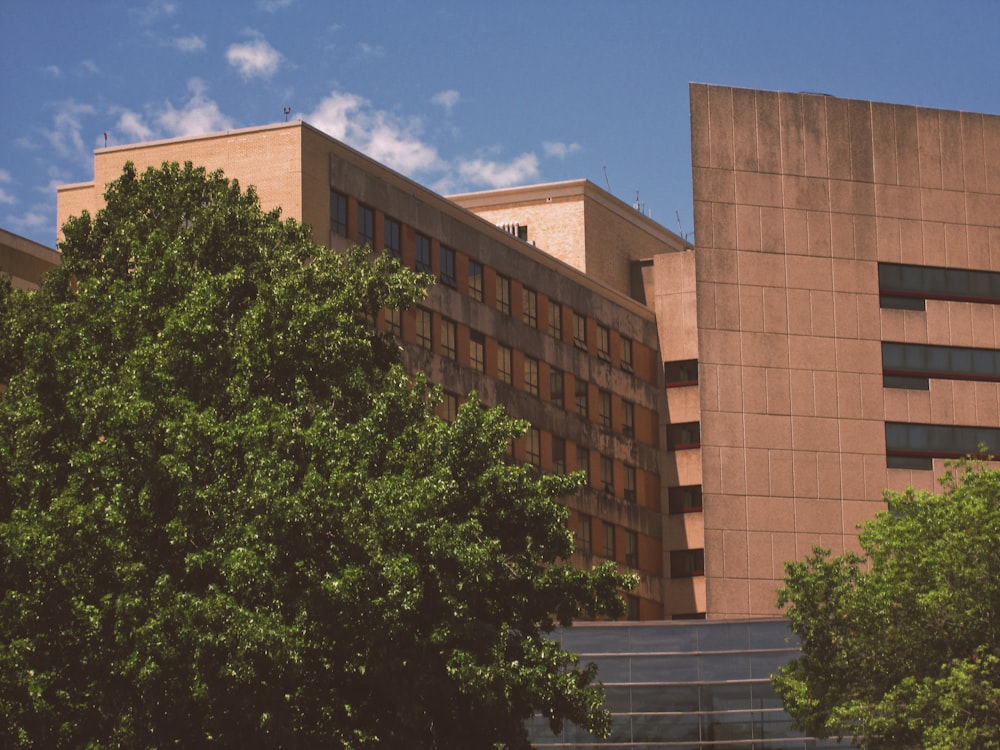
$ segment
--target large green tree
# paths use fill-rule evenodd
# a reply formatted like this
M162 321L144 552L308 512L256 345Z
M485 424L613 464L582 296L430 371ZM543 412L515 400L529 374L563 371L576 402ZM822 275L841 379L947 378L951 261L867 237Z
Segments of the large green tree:
M786 564L785 586L778 595L802 648L802 655L782 668L772 681L798 726L817 736L855 736L868 748L1000 748L1000 486L1000 473L973 462L960 462L942 478L942 492L887 492L888 509L866 525L859 539L864 555L848 554L833 558L822 549L804 561Z
M379 309L408 307L424 295L427 280L361 248L339 254L314 244L306 227L262 210L253 191L189 165L166 164L138 175L131 165L107 188L105 208L66 223L61 264L34 294L0 290L0 747L352 747L471 748L527 746L522 720L535 711L602 732L610 723L594 673L544 634L578 616L620 614L619 589L633 582L608 565L585 572L564 563L573 548L564 509L553 500L577 488L579 476L540 476L504 460L505 447L525 426L471 398L451 425L433 416L435 390L400 370L398 345L370 325Z

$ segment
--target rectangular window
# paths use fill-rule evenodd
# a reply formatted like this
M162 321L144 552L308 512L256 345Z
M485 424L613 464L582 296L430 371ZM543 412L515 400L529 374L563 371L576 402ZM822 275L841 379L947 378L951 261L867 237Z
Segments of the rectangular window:
M528 462L537 467L541 466L541 434L539 429L533 427L528 430L526 436L527 440L526 447L526 455Z
M579 444L576 447L576 471L580 471L589 472L589 449Z
M635 425L634 427L635 415L634 405L632 402L622 399L621 412L622 425L621 432L626 437L633 438L635 434Z
M457 288L457 280L455 272L455 250L441 245L439 254L440 260L440 279L441 283L452 288Z
M556 473L566 473L566 460L565 441L562 437L552 436L552 459L553 471Z
M633 372L633 343L631 338L621 336L620 341L620 365L622 369L628 372Z
M558 340L562 340L562 306L558 303L550 300L548 307L548 333Z
M574 312L573 314L574 336L574 345L578 348L587 351L586 317Z
M447 319L441 319L441 354L446 358L457 361L457 326L455 322Z
M605 326L598 324L596 328L597 336L597 356L604 361L611 361L610 346L610 330Z
M499 380L505 383L512 384L512 352L510 348L503 345L498 345L497 354L497 376Z
M564 398L564 372L555 368L551 368L549 381L550 389L550 400L562 405Z
M640 620L640 600L638 596L630 594L626 596L627 612L627 620L634 621Z
M475 370L481 372L485 372L485 335L476 331L470 331L470 367Z
M537 360L529 357L524 357L524 387L526 391L532 395L538 396L538 377L539 375L538 370L539 366Z
M923 310L925 299L951 300L985 304L1000 304L1000 273L992 271L969 270L887 263L879 263L878 273L879 279L880 303L882 307Z
M402 315L400 309L388 308L385 312L386 329L388 333L400 338L402 337Z
M671 551L670 556L671 577L676 578L691 577L704 575L704 549L694 549L692 550L679 550Z
M588 555L592 554L592 518L589 514L583 513L578 513L577 540L577 545L582 554Z
M613 459L605 455L601 455L600 462L601 485L603 490L613 495L615 490L614 483L614 474Z
M470 297L479 301L483 301L483 267L480 263L470 260L468 263L468 292Z
M383 241L385 248L391 256L398 260L402 260L400 237L400 223L390 218L386 217L384 220L384 239Z
M678 387L698 384L698 359L688 359L690 360L673 361L664 363L664 373L665 383L667 387Z
M415 267L418 272L427 273L432 273L431 260L431 243L430 238L418 233L415 237Z
M532 327L537 327L537 293L533 290L525 288L522 291L522 318L523 322Z
M637 499L636 488L636 482L637 476L636 467L625 464L623 473L624 493L624 499L630 503L635 503Z
M432 315L430 311L425 309L417 308L416 313L416 331L417 341L420 346L427 349L432 349L433 340L432 333Z
M348 237L347 215L348 205L347 196L336 191L331 191L330 198L330 208L331 232L339 236Z
M891 468L932 469L932 458L959 458L967 455L983 459L997 454L1000 447L1000 429L993 427L885 422L885 435L887 454L887 465Z
M358 244L373 247L375 243L374 228L374 210L370 207L360 204L358 206Z
M581 416L586 418L588 415L588 383L578 377L575 380L575 393L574 391L576 412Z
M438 413L441 418L450 423L454 421L457 416L458 404L458 395L449 392L445 392L442 397L442 401L438 409Z
M496 279L496 307L499 312L510 315L511 310L510 304L511 298L511 286L510 279L501 275L497 274Z
M667 426L667 437L668 449L673 451L700 448L700 422L683 423L671 424Z
M599 422L602 427L610 429L612 425L612 404L611 393L602 389L598 393L599 399L598 403L599 407Z
M638 569L638 559L639 555L638 544L638 532L631 530L626 530L626 546L625 563L627 567L634 569Z
M670 514L677 514L702 511L702 489L701 485L689 485L691 486L670 487L668 490L668 506Z
M604 521L602 522L603 536L603 556L609 560L616 560L616 532L614 524Z

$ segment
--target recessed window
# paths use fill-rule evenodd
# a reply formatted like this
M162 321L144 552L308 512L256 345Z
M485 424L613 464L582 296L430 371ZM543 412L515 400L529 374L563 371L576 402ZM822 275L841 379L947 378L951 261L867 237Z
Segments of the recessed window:
M432 349L433 340L432 331L432 315L430 311L422 308L417 308L416 313L416 331L417 343L422 347L428 349Z
M448 422L453 422L457 416L458 404L458 395L446 391L443 395L442 401L438 409L438 413L441 418Z
M589 456L590 452L589 449L584 446L577 444L576 449L576 471L580 471L589 472Z
M704 549L693 549L691 550L678 550L670 552L671 577L676 578L691 577L704 575Z
M402 259L400 239L400 226L399 222L387 217L384 220L384 246L391 256L398 260Z
M597 343L597 356L604 361L610 361L611 357L610 352L610 330L606 327L602 325L596 325Z
M510 384L512 381L513 370L512 365L512 350L508 347L498 343L497 354L497 376L500 381Z
M528 430L526 437L526 456L528 462L537 467L541 465L541 435L539 429L533 427Z
M511 310L511 283L509 278L498 274L496 277L496 307L499 312L510 315Z
M375 242L374 229L374 209L359 203L357 216L358 220L358 244L373 247Z
M577 532L576 538L578 547L583 554L588 555L592 554L592 518L589 514L583 513L578 513Z
M612 400L610 392L602 389L598 393L599 419L600 425L605 428L610 429L612 425Z
M578 377L575 380L575 387L574 392L575 406L577 414L583 417L588 417L588 383Z
M925 299L953 300L987 304L1000 304L1000 273L996 272L888 263L880 263L878 269L880 300L881 307L923 310Z
M630 503L635 503L637 499L636 488L636 482L637 478L636 467L626 464L623 466L623 474L624 496L625 500Z
M668 490L668 505L670 514L677 514L693 512L701 512L703 508L702 497L702 489L701 485L688 485L690 486L670 487Z
M387 332L397 337L402 337L402 315L400 309L387 308L385 312L385 320Z
M602 522L603 540L603 556L612 561L616 559L616 530L614 524L604 521Z
M538 360L530 357L524 357L524 387L526 391L532 395L538 396L538 391L539 365Z
M537 294L533 289L524 288L522 291L522 318L523 322L532 327L537 327Z
M548 333L558 340L562 340L562 306L558 303L550 300L548 306Z
M887 387L913 387L927 391L927 379L951 379L1000 382L1000 351L990 349L890 342L882 342L882 367Z
M633 342L631 338L623 336L620 339L620 365L622 369L628 372L633 372Z
M475 370L481 372L485 372L485 336L481 332L475 331L470 331L470 367Z
M681 423L671 424L667 426L667 435L668 449L673 451L700 448L700 422L689 422L687 423Z
M609 456L601 455L600 466L601 487L606 493L614 494L615 489L614 484L614 466L613 459Z
M556 436L552 436L552 464L554 473L566 473L566 446L564 438Z
M992 427L888 422L884 425L887 455L887 465L892 468L931 469L933 458L959 458L965 456L987 458L1000 450L1000 429Z
M635 418L635 411L633 402L622 400L621 407L622 428L621 429L623 435L630 438L634 437L635 433L635 428L634 424Z
M457 279L455 273L455 250L441 245L440 250L440 280L442 284L453 288L457 288Z
M562 405L564 397L564 375L563 371L555 368L551 368L549 381L550 389L550 400Z
M446 358L457 361L457 324L453 321L446 319L442 319L441 324L441 354Z
M470 260L468 263L468 292L470 297L479 301L483 301L483 267L480 263Z
M694 385L698 383L698 363L697 359L690 359L686 360L664 362L664 373L665 383L667 387L676 387Z
M626 530L625 535L626 546L625 561L625 565L630 568L634 569L638 568L639 549L638 536L638 532L631 530Z
M574 336L574 345L579 349L587 350L586 317L574 312L573 314Z
M331 191L330 196L330 209L331 233L344 237L348 236L347 216L348 204L347 196L337 191Z
M429 237L418 233L415 237L415 267L418 272L425 273L432 273L431 258L431 242Z

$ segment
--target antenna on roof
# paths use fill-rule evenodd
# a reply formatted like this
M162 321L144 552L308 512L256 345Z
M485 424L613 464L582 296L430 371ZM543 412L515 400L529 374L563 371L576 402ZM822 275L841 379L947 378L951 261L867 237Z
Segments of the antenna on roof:
M605 179L608 192L612 192L609 180L606 165L602 160L602 167Z
M291 112L291 108L287 106L286 105L283 109L284 114L285 118L286 123Z

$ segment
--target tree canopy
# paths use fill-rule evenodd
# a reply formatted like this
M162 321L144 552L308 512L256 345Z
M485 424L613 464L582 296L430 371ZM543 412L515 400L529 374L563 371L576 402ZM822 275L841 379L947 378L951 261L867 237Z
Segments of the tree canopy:
M859 539L864 555L848 554L833 558L824 549L802 562L789 563L779 599L801 644L802 655L781 669L772 681L798 726L816 736L855 736L868 748L1000 748L1000 550L1000 472L972 462L960 462L942 478L942 492L887 492L888 509L866 525Z
M399 367L399 344L370 325L382 308L407 308L424 295L429 280L363 248L337 253L314 243L306 226L262 211L253 190L190 165L167 164L139 175L131 165L107 188L105 208L66 222L61 264L34 293L15 292L0 283L0 745L7 747L526 747L523 719L535 712L602 732L610 725L593 667L581 665L544 634L577 616L621 615L620 589L634 582L608 564L586 572L567 565L573 542L557 498L578 488L580 476L541 476L504 460L506 447L526 426L470 398L451 425L434 416L435 389Z

